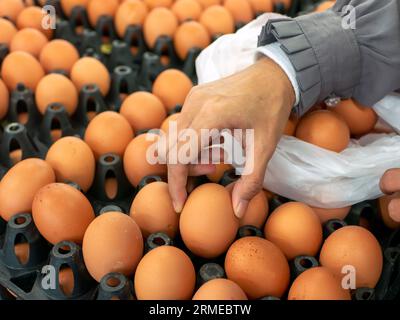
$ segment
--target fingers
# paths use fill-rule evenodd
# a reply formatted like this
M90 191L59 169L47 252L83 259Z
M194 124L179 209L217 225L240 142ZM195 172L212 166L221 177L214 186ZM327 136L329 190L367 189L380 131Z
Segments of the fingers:
M393 199L389 204L388 208L389 214L392 219L397 222L400 222L400 198L395 198L397 199Z
M216 165L212 164L199 164L197 165L190 165L189 168L189 176L200 176L204 175L213 174L214 173L216 169Z
M382 191L386 194L392 194L392 193L400 191L400 169L393 169L386 171L380 182L380 187Z

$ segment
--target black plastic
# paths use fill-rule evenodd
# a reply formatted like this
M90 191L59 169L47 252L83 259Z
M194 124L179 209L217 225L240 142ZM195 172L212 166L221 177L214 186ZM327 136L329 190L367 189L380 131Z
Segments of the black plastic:
M170 36L162 35L157 38L157 39L152 50L152 52L153 52L161 58L162 57L168 57L169 61L166 65L160 61L162 66L165 68L175 67L179 65L180 61L175 51L173 40Z
M152 250L161 246L171 246L173 245L173 241L167 234L160 232L156 233L154 233L150 235L149 236L146 240L145 247L145 252L148 252Z
M197 48L193 48L189 50L183 66L182 71L191 79L194 84L197 84L197 80L196 67L195 63L197 58L200 54L201 53L201 49Z
M323 234L325 239L327 238L333 233L337 230L343 227L347 226L347 224L345 221L337 219L333 219L328 221L323 225Z
M352 298L356 301L371 301L375 300L375 290L371 288L359 288L355 290L355 291Z
M137 192L138 192L144 187L149 184L154 182L158 182L162 181L162 178L160 176L152 175L148 175L150 176L145 176L145 177L141 179L137 187Z
M96 54L100 56L101 56L101 48L102 44L101 40L95 30L85 29L84 30L82 34L79 47L79 51L81 55L85 55L88 51L90 49Z
M131 93L135 91L137 78L137 69L133 69L126 65L122 65L115 67L115 68L112 74L112 81L108 99L109 103L114 111L119 112L122 104L121 94L129 95Z
M110 71L111 73L116 67L121 66L128 66L133 69L139 67L134 63L133 56L127 43L119 40L114 40L112 43L112 47L110 56L107 64Z
M108 15L103 15L98 18L95 28L96 34L100 37L107 37L109 41L110 42L111 42L117 38L117 37L114 25L113 17Z
M119 212L124 213L122 209L119 206L115 205L111 205L113 204L109 205L108 205L104 207L99 211L99 215L109 212Z
M218 279L225 278L225 272L222 266L216 263L206 263L200 267L197 277L197 282L198 286L200 286L209 281L214 279Z
M227 186L232 183L237 181L239 178L239 177L236 173L236 169L229 169L231 170L227 170L223 175L220 181L218 182L223 186Z
M372 224L376 225L378 223L377 219L378 215L377 208L371 201L367 201L360 203L352 206L352 207L349 213L345 219L345 220L348 225L358 225L362 224L361 218L366 218L369 222L373 222Z
M180 113L182 110L182 105L176 105L172 110L168 111L168 116L178 113Z
M281 299L277 297L271 296L267 296L260 299L260 300L275 301L280 301Z
M102 278L100 282L98 287L97 300L134 300L133 291L133 286L131 281L124 275L120 273L109 273Z
M281 197L277 196L273 196L269 201L269 211L272 212L277 208L285 203L285 199Z
M298 277L298 276L307 270L311 268L317 267L320 265L319 264L316 258L311 256L299 256L295 258L290 262L291 275L293 280L294 279Z
M384 260L382 273L379 281L375 289L376 300L393 300L400 295L400 250L399 246L394 248L387 248L384 252Z
M147 91L152 92L152 84L156 77L166 68L162 66L160 58L158 55L150 52L145 52L143 55L142 62L139 74L138 81L138 90L143 91Z
M263 232L259 229L254 226L252 226L246 225L248 226L243 226L239 228L237 236L238 239L251 236L262 237L263 237Z
M90 29L90 25L86 10L83 6L75 6L71 11L71 12L70 16L68 20L72 29L75 33L76 28L81 26L85 29Z
M55 7L56 15L61 18L65 18L65 16L62 9L61 2L60 0L47 0L45 3L45 5L51 5L54 9ZM35 5L36 5L40 7L43 5L37 0L35 0Z
M9 52L8 46L5 44L0 44L0 68L1 66L3 61L8 54Z
M59 19L56 24L56 28L54 33L54 37L57 39L62 39L67 41L75 45L76 46L79 42L78 36L77 36L75 32L72 28L71 25L68 20L65 20Z

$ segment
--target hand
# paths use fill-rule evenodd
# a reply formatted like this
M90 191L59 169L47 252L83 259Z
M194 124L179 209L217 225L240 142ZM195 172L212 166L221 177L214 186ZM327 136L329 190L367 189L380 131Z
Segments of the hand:
M187 97L180 115L177 120L178 136L182 129L190 128L199 133L201 129L254 129L254 145L246 146L246 150L253 147L254 168L250 174L242 176L235 185L232 194L232 203L235 214L238 218L242 217L246 211L249 201L261 190L267 165L281 137L289 117L295 98L293 87L283 70L274 62L267 58L262 58L248 68L236 74L214 82L194 87ZM215 169L213 165L195 170L192 165L182 165L178 159L178 164L168 164L168 177L170 194L177 212L181 212L187 197L186 187L188 175L192 172L210 173ZM178 145L169 146L170 153L174 147L179 150L180 144L178 141ZM200 145L198 152L205 147Z
M380 183L381 190L386 194L389 195L400 191L400 169L391 169L386 172L383 176ZM396 222L400 222L400 197L393 199L390 203L388 207L390 217Z

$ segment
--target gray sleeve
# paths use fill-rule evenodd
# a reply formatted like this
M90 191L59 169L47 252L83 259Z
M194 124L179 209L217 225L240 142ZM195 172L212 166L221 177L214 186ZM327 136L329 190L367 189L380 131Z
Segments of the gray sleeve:
M297 108L298 113L303 114L316 103L330 96L345 98L352 97L360 103L366 106L371 106L381 99L387 94L400 88L400 0L337 0L335 6L331 9L321 13L314 13L291 19L270 20L264 27L259 37L259 46L278 41L294 66L300 91L300 102ZM351 25L351 17L356 17Z

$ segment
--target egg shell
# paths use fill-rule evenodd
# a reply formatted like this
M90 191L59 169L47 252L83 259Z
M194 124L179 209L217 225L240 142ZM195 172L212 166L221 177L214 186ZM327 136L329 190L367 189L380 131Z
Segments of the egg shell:
M7 88L4 82L0 79L0 119L3 119L7 113L8 112L9 104L9 93Z
M30 250L29 252L30 248L29 243L25 242L21 243L19 243L15 244L14 249L15 256L16 256L19 262L23 265L27 264L29 260Z
M65 137L60 139L51 146L46 155L46 161L50 164L54 171L58 182L65 182L69 181L77 183L81 187L84 192L88 191L92 184L94 179L95 169L95 158L89 146L85 142L78 138L74 137Z
M295 134L297 125L299 120L298 119L294 117L290 117L287 123L284 131L284 135L290 136L294 136Z
M274 8L274 5L273 0L249 0L250 3L253 10L253 12L258 13L273 12Z
M152 10L147 16L144 22L144 27L143 31L145 40L148 46L152 49L160 36L169 36L172 38L176 31L178 27L178 20L174 14L170 10L163 7L159 7Z
M13 38L10 44L10 52L20 51L24 51L31 54L36 58L38 58L42 49L48 42L48 41L45 35L36 29L32 28L25 28L17 32Z
M227 278L238 284L244 291L249 299L257 299L267 296L282 297L289 285L290 275L289 265L284 255L279 248L269 241L258 237L244 237L234 242L229 249L226 255L225 262L225 269Z
M208 281L199 288L193 297L193 300L220 300L218 301L225 300L247 300L247 297L243 290L234 282L230 280L226 279L213 279Z
M174 0L144 0L144 3L151 9L157 8L160 7L171 7L172 3L173 5Z
M86 8L90 0L60 0L63 11L69 17L74 7L79 6Z
M63 75L59 74L49 74L42 78L36 87L35 98L38 109L44 115L49 105L53 103L57 103L62 104L69 115L72 115L75 111L77 107L78 103L78 94L77 90L72 81Z
M121 107L120 112L128 121L135 133L141 130L159 128L166 117L167 116L165 108L161 100L150 92L139 91L132 94L125 99Z
M318 217L312 209L308 205L297 202L289 202L280 206L272 212L264 227L264 234L266 239L272 242L280 248L289 261L297 256L304 255L315 256L318 252L321 246L323 238L321 223Z
M227 10L224 6L218 5L213 5L204 10L199 20L202 25L206 27L211 36L222 34L227 34L235 32L235 24L234 19L232 15L229 10Z
M1 29L0 38L0 43L4 44L9 45L12 39L17 32L18 31L15 27L9 20L2 18L0 18L0 31Z
M378 206L380 215L384 223L388 228L392 229L396 229L400 228L400 222L397 222L393 220L390 216L388 208L390 201L396 199L400 199L400 193L394 193L396 194L381 197L378 201Z
M87 11L90 24L91 23L92 27L96 27L97 22L100 17L103 16L109 16L113 18L119 6L119 1L117 0L106 0L108 1L100 0L90 0L87 7Z
M160 73L157 77L153 84L152 93L161 99L168 111L172 110L178 105L183 105L186 98L193 86L193 84L189 77L181 71L176 69L169 69Z
M168 134L169 130L169 129L171 122L176 122L180 114L181 113L176 113L169 116L165 119L161 125L161 130L166 134Z
M328 268L322 267L315 267L305 271L296 278L289 291L288 300L351 300L350 292L342 288L341 279L333 274Z
M74 274L71 268L64 268L59 271L59 280L58 278L60 288L65 295L67 296L71 296L73 292L75 283L74 278Z
M382 250L377 240L371 232L364 228L359 226L347 226L337 230L328 237L322 247L320 254L320 261L321 265L330 269L336 276L340 277L344 276L341 272L343 267L349 265L354 267L356 272L356 288L364 287L371 288L375 288L382 271L383 261Z
M351 207L338 208L330 209L323 208L311 207L315 213L316 213L320 220L322 224L323 224L328 221L334 219L344 220L347 216L349 213L351 209Z
M14 52L7 55L2 64L1 70L1 74L2 78L10 91L15 90L18 83L23 83L25 86L33 91L35 91L37 85L41 79L45 75L43 69L39 62L30 54L22 51L17 51L19 52Z
M188 20L198 20L202 12L202 7L198 1L196 0L176 0L171 9L172 11L177 17L180 23L181 23Z
M37 191L44 186L55 181L55 175L50 165L43 160L31 158L22 161L18 163L9 170L2 179L0 183L0 214L3 219L7 221L14 215L20 213L30 213L31 211L33 199Z
M162 177L167 176L167 168L165 164L155 163L157 164L152 164L147 161L147 152L152 149L157 142L158 136L154 134L149 133L145 134L142 134L133 139L126 148L123 159L124 166L124 170L127 177L131 184L136 187L143 177L150 175L158 175Z
M268 215L269 206L268 201L263 191L260 191L257 195L250 200L248 207L244 216L240 219L239 224L241 226L253 226L259 229L262 229L264 225Z
M215 165L216 169L215 169L214 173L208 174L207 177L211 182L218 183L221 179L226 171L230 170L233 168L232 165L223 163L220 163Z
M225 8L229 10L234 18L235 22L242 23L247 23L254 19L254 14L251 6L248 0L225 0L224 3Z
M90 57L83 57L74 64L72 68L70 77L79 91L81 90L83 86L92 84L96 84L99 88L103 96L106 96L110 88L110 81L111 83L110 75L106 67L98 60L94 58Z
M203 49L209 45L211 41L210 36L207 30L203 25L196 21L188 21L181 24L176 31L174 37L174 41L175 49L180 59L184 60L187 56L190 49L194 48Z
M197 0L202 6L203 8L207 8L214 5L218 5L222 4L222 0Z
M28 28L32 28L36 29L41 32L45 35L47 39L51 39L54 30L50 28L46 29L42 26L43 19L47 16L45 12L43 12L41 8L34 6L30 6L32 7L27 7L23 10L22 10L18 16L16 24L19 29Z
M116 178L112 177L111 177L106 178L104 189L105 187L105 192L108 198L112 200L115 198L118 192L118 181Z
M378 120L378 117L373 108L365 107L359 104L351 99L341 101L337 106L328 109L340 115L344 120L347 124L350 130L351 134L356 135L363 135L371 132L374 128Z
M160 246L147 253L140 262L136 271L134 280L135 292L138 300L186 300L191 299L194 290L196 277L194 267L189 257L181 250L172 246Z
M11 20L11 21L16 22L17 18L20 13L24 8L24 4L22 0L1 0L0 3L0 17L6 17Z
M173 239L175 236L178 229L179 221L179 215L175 212L169 192L168 184L164 182L154 182L147 185L138 192L134 199L130 209L130 215L136 222L139 226L144 237L147 238L150 234L158 232L163 232Z
M204 184L195 189L189 196L182 211L179 225L182 239L189 250L198 256L205 258L214 258L225 252L234 240L239 226L239 221L234 214L230 194L224 187L217 184L208 183L210 184ZM203 208L205 203L207 203L207 209Z
M148 9L146 5L142 1L138 0L125 0L119 7L116 13L115 18L115 25L118 35L122 38L124 37L126 30L129 25L143 25L143 24L148 13Z
M122 157L126 148L133 138L134 134L128 121L120 114L112 111L107 111L99 114L90 122L86 130L84 138L85 142L89 145L97 159L102 155L108 153L113 153Z
M69 74L73 66L79 59L79 54L76 48L72 44L65 40L59 39L48 42L43 48L40 55L39 59L41 64L46 72L49 73L53 71L63 70Z
M325 1L321 3L316 7L315 12L322 12L327 10L331 8L332 8L335 3L335 1Z
M337 115L337 114L327 110L319 110L308 114L301 119L296 130L296 137L302 140L328 150L336 152L340 152L348 147L350 140L350 131L346 123L341 116Z

